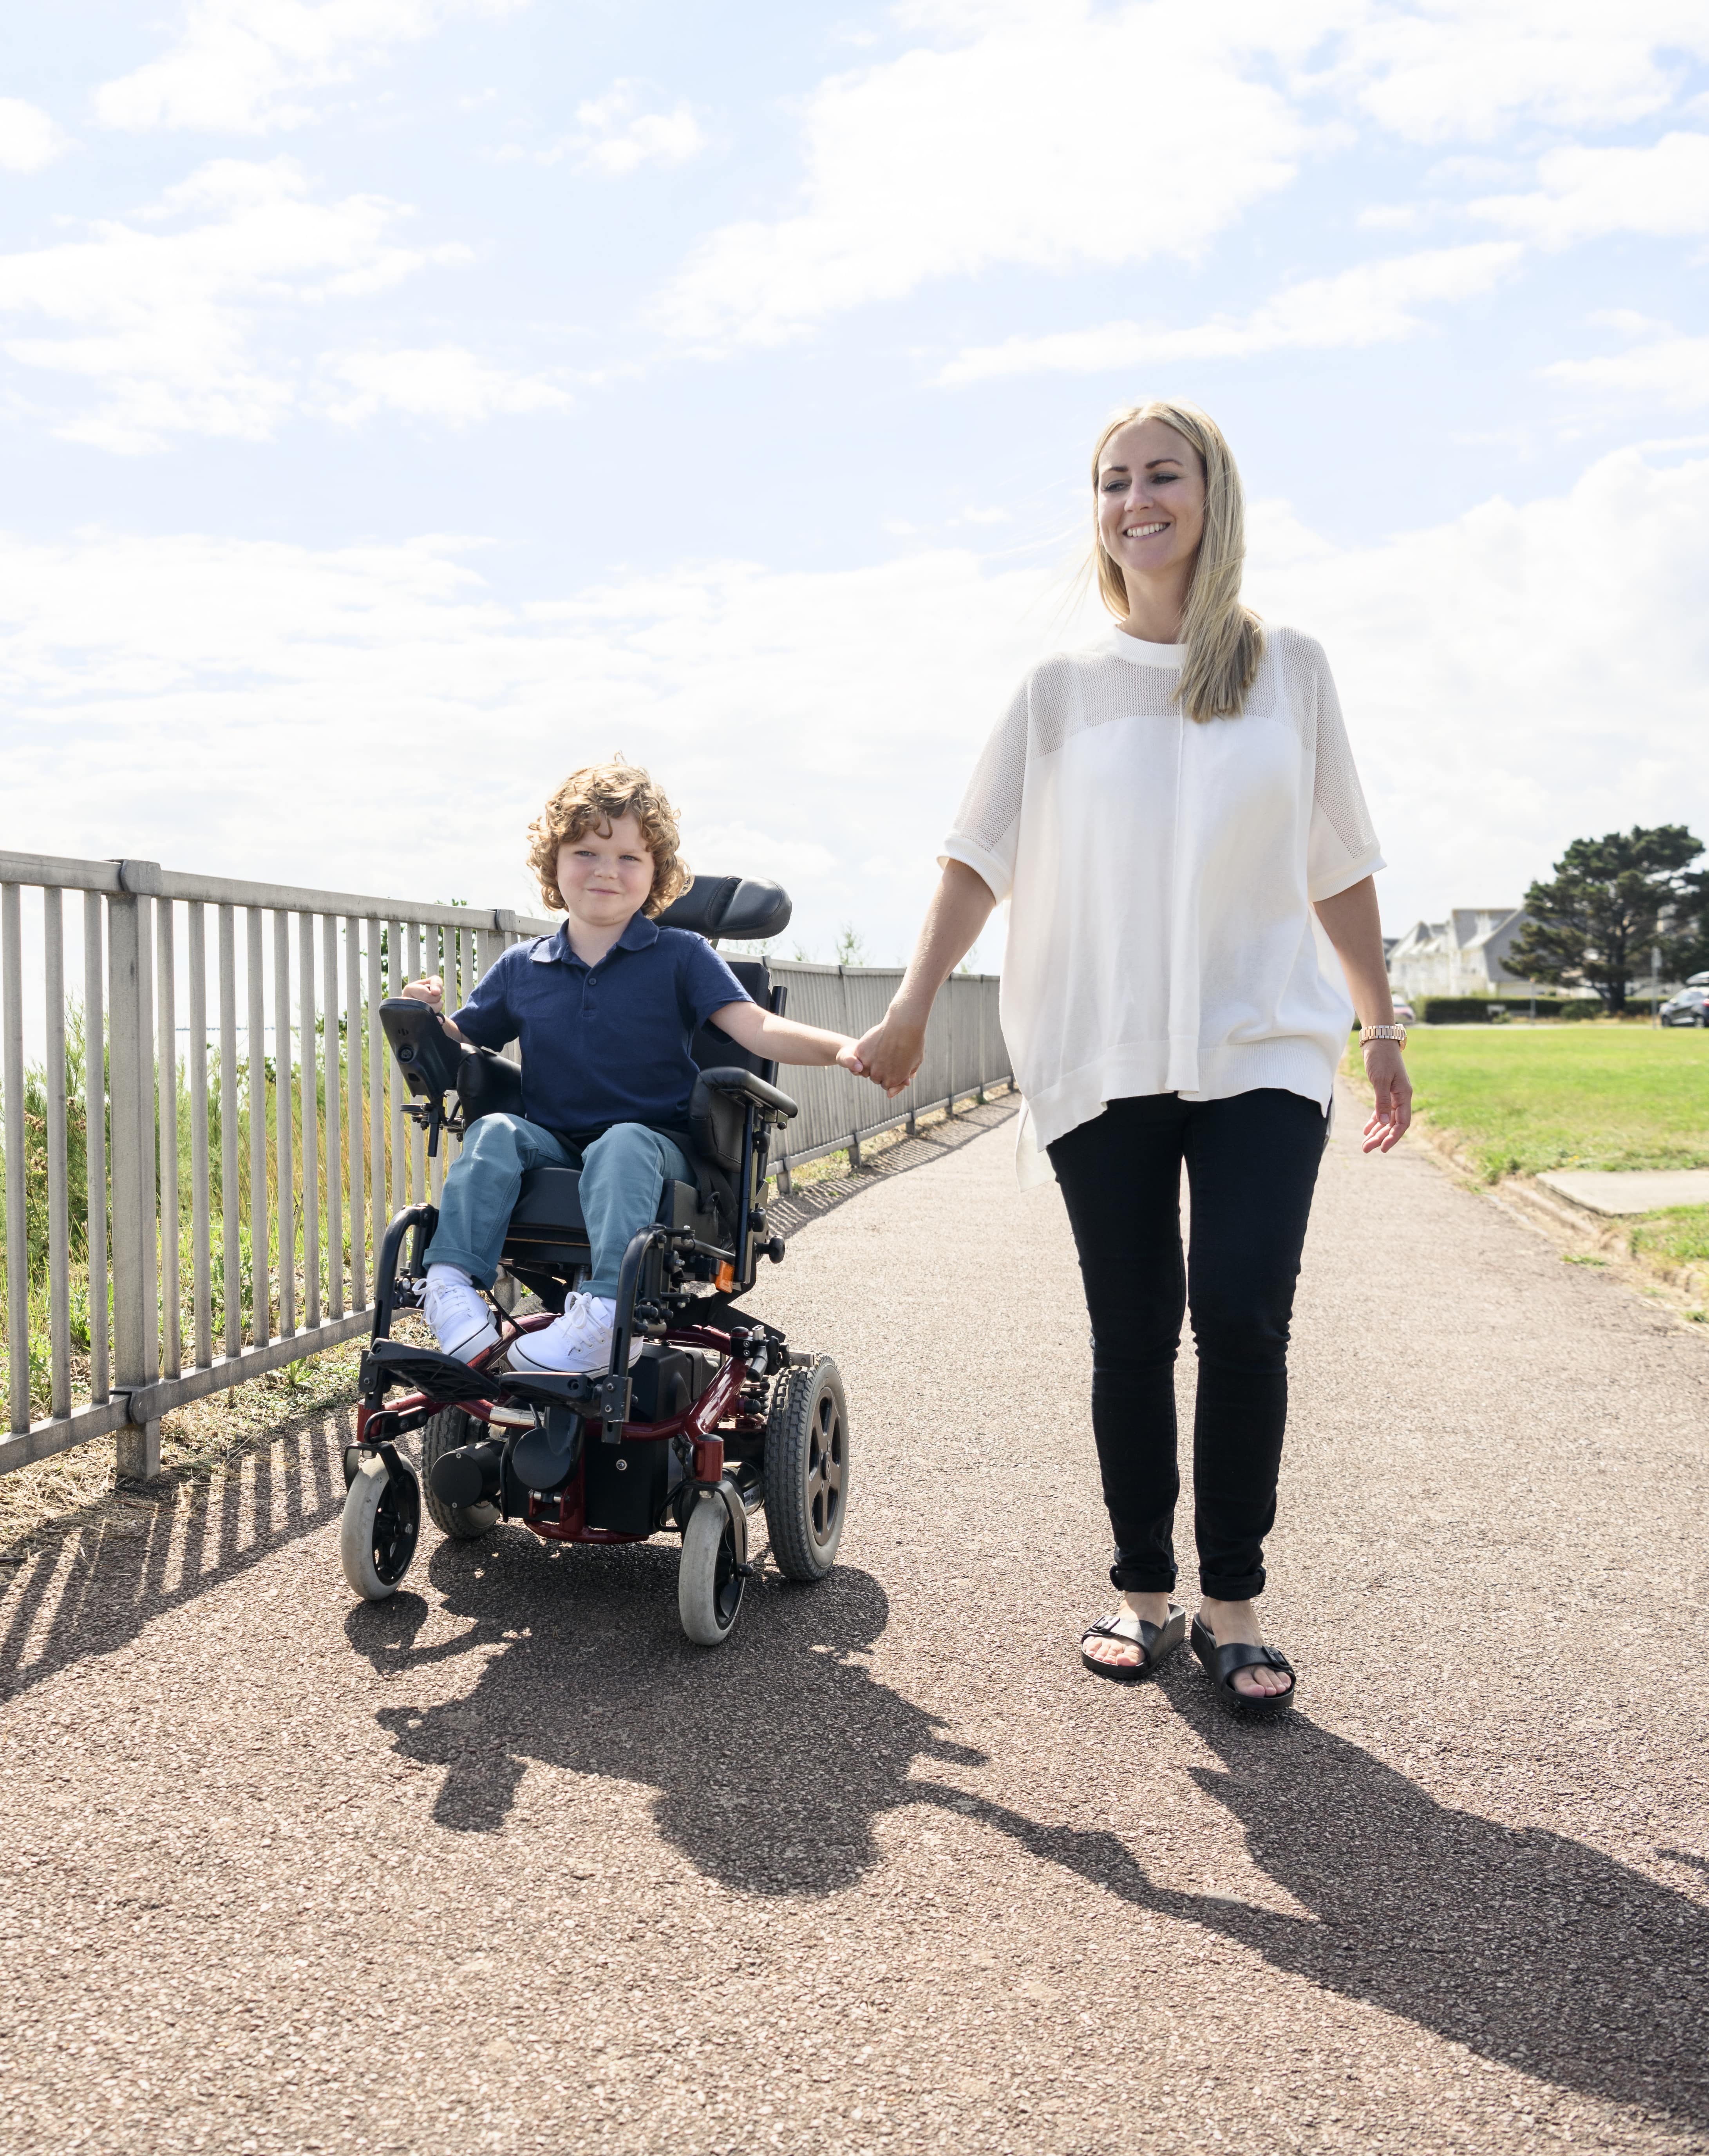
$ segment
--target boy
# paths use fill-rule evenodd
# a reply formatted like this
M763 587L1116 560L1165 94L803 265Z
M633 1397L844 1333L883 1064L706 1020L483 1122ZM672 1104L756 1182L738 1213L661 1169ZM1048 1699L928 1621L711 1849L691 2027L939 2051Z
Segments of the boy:
M557 1321L511 1347L512 1369L584 1373L608 1368L619 1265L629 1240L654 1218L665 1178L695 1181L682 1148L695 1070L689 1049L695 1028L710 1023L751 1053L789 1065L838 1065L860 1074L854 1040L762 1012L706 939L688 931L657 928L651 919L689 886L674 808L645 771L617 760L577 771L557 789L530 831L529 861L547 908L566 914L557 933L507 949L444 1028L453 1039L496 1049L521 1036L525 1117L494 1113L478 1120L444 1181L437 1230L429 1250L425 1316L444 1351L469 1363L498 1340L497 1327L479 1288L490 1286L524 1172L541 1165L581 1168L580 1199L592 1245L591 1273ZM439 1008L443 985L437 978L409 985L403 993Z

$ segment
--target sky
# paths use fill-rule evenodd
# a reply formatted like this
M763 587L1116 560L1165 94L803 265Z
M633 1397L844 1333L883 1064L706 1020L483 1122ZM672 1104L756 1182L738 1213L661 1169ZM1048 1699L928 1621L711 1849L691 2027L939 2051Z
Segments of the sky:
M527 820L570 768L618 751L649 764L678 803L695 867L774 875L797 901L783 948L824 958L846 925L877 962L906 954L971 763L1025 668L1101 625L1076 580L1090 532L1089 449L1112 408L1160 394L1203 404L1232 440L1249 497L1248 601L1327 646L1385 853L1384 925L1518 898L1574 836L1641 822L1709 823L1703 734L1709 646L1709 13L1698 0L919 0L897 7L515 0L65 0L11 16L0 53L0 845L382 894L538 909L521 863Z

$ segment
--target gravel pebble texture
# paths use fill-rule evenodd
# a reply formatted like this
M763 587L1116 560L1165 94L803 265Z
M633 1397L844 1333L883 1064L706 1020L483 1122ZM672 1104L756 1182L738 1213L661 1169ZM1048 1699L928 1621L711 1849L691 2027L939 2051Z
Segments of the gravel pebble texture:
M1395 2152L1709 2148L1709 1833L1702 1774L1706 1342L1554 1250L1419 1155L1362 1159L1347 1115L1327 1157L1297 1310L1293 1416L1265 1621L1301 1671L1299 1712L1256 1728L1226 1718L1187 1655L1139 1688L1083 1673L1075 1636L1111 1602L1088 1427L1085 1322L1060 1201L1014 1187L1010 1128L994 1129L813 1219L754 1306L844 1367L856 1444L851 1520L836 1573L816 1589L762 1578L726 1647L695 1650L677 1627L674 1544L555 1552L514 1527L459 1546L432 1532L393 1601L354 1605L337 1561L341 1411L289 1434L211 1485L187 1485L28 1557L0 1599L1 2147L8 2151L728 2151Z

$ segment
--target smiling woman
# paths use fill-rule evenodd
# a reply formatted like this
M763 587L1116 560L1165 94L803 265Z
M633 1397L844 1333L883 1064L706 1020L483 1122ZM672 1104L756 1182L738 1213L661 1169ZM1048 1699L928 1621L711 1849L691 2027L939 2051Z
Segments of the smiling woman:
M1076 1240L1093 1329L1092 1418L1122 1607L1081 1636L1085 1666L1105 1677L1140 1678L1183 1641L1172 1528L1178 1490L1173 1374L1183 1317L1190 1306L1200 1366L1193 1454L1202 1609L1191 1630L1194 1649L1229 1709L1271 1712L1293 1699L1294 1671L1262 1638L1253 1604L1264 1586L1263 1542L1273 1522L1286 1406L1286 1356L1292 1300L1337 1064L1357 1004L1376 1099L1365 1149L1388 1152L1408 1127L1409 1094L1386 977L1372 872L1382 865L1322 648L1292 629L1266 629L1241 601L1243 495L1233 455L1213 421L1190 406L1152 403L1119 411L1101 434L1093 459L1094 569L1115 628L1088 649L1058 654L1032 670L991 738L943 850L943 877L908 973L886 1019L858 1049L868 1071L892 1090L912 1075L935 993L1000 899L1012 901L1001 1012L1022 1093L1022 1179L1055 1172ZM1191 1259L1183 1266L1178 1194L1183 1163L1192 1194ZM1319 927L1340 960L1326 965Z

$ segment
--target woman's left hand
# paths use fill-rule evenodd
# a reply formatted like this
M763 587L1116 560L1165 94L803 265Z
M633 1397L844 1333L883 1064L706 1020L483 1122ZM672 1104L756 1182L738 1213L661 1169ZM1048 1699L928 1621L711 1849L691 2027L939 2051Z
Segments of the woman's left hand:
M1373 1111L1363 1130L1363 1152L1376 1150L1387 1153L1399 1142L1410 1125L1413 1091L1399 1046L1395 1042L1376 1039L1363 1045L1364 1067L1374 1092Z

